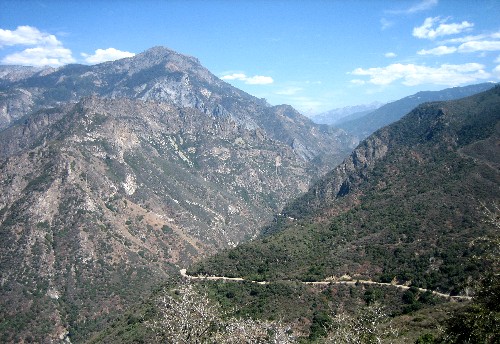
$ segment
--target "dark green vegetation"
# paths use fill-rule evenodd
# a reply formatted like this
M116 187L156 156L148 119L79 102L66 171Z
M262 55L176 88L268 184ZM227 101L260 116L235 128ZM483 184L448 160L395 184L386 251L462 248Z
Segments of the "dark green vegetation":
M267 236L219 254L206 261L194 265L188 272L192 274L220 275L261 280L297 279L302 280L320 280L328 276L348 274L355 278L370 278L385 282L395 279L400 282L408 282L415 286L456 294L463 293L468 281L476 279L491 267L473 258L485 254L486 247L480 238L498 235L495 227L484 221L484 205L495 205L498 201L499 171L499 149L500 87L459 101L431 103L417 108L400 121L379 131L362 143L346 161L312 187L309 192L286 207L273 225L266 229Z
M253 327L246 328L248 332L255 331L262 322L271 322L293 335L294 340L289 342L320 342L335 331L335 326L343 325L338 318L342 309L349 309L350 314L366 314L375 309L381 313L376 325L387 325L391 315L396 316L401 313L401 306L402 293L393 288L383 287L344 286L334 285L319 288L305 285L295 282L278 282L265 285L261 285L245 282L197 282L193 286L197 292L190 295L189 299L176 305L177 313L182 313L185 305L195 300L197 305L191 306L194 308L207 302L214 306L216 322L222 324L232 319L240 324L252 321ZM118 320L114 322L104 331L92 339L90 343L108 343L161 342L170 338L159 338L157 330L151 325L155 321L160 321L164 304L158 302L165 294L178 295L184 287L182 282L172 280L168 284L154 292L148 300L130 310ZM185 322L189 326L197 323L197 313L193 310L190 320ZM427 323L424 328L432 332L436 331L436 324ZM437 313L441 313L450 308L439 300L433 300L444 307ZM380 306L380 302L396 305L388 308ZM373 295L377 295L377 301L367 300ZM206 342L212 342L213 338L209 336ZM428 319L428 315L423 315L421 319Z
M437 343L443 342L450 343L500 343L500 277L497 270L496 273L488 274L479 284L474 302L472 304L458 312L454 313L447 321L444 335L434 341Z

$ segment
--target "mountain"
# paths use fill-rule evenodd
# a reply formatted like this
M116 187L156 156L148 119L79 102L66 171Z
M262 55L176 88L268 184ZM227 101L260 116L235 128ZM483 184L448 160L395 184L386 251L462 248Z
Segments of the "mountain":
M362 142L344 162L318 181L305 195L290 203L264 231L262 236L199 262L155 290L147 299L128 310L107 328L91 339L90 343L120 343L186 341L230 343L239 342L310 343L431 343L475 341L490 342L498 337L498 280L498 188L500 184L500 86L462 100L428 103L417 107L398 122L379 130ZM451 298L448 293L462 295Z
M179 268L226 247L230 247L256 236L260 227L289 200L306 191L310 182L348 154L350 137L341 131L314 124L288 105L272 106L235 88L215 77L194 58L157 46L134 57L93 66L69 65L54 70L4 66L0 71L0 109L2 121L0 156L0 228L2 243L0 249L1 299L0 330L3 342L48 342L61 340L82 341L91 333L101 328L121 310L148 294L152 287L177 272Z
M80 98L93 95L108 98L127 98L162 102L181 107L194 108L208 115L231 117L236 124L250 130L262 128L270 138L290 144L304 158L309 160L323 152L328 151L330 146L341 149L342 131L316 125L289 106L269 106L264 100L256 98L226 83L215 76L202 66L196 58L180 54L164 47L155 47L133 57L91 66L81 65L69 65L54 69L44 69L40 71L27 67L2 67L6 72L0 72L0 129L5 128L28 113L67 102L77 102Z
M496 230L484 213L498 209L500 120L500 86L490 90L461 100L429 103L419 106L398 122L379 130L362 142L346 160L316 183L306 194L289 204L266 230L263 237L219 254L193 266L187 273L249 278L253 280L271 280L294 279L309 281L320 280L330 276L350 275L354 279L371 279L384 282L396 281L424 288L457 294L466 293L468 284L490 268L480 258L488 255L485 238L496 237Z
M311 117L311 120L318 124L322 124L333 125L344 122L348 118L352 119L361 117L381 107L383 104L378 102L374 102L369 104L363 105L350 106L346 107L333 109L323 113L321 113Z
M439 91L423 91L390 103L384 105L375 110L368 113L363 116L357 116L354 118L345 117L341 122L338 122L334 125L342 129L361 140L365 138L377 130L400 119L417 106L426 102L450 100L457 99L479 93L494 87L494 83L483 83L481 84L450 88Z

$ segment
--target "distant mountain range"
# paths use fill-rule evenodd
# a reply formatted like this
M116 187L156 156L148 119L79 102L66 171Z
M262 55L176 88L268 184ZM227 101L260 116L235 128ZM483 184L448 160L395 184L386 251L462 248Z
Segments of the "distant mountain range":
M86 334L104 326L106 319L148 293L151 287L177 272L178 268L225 247L230 247L256 236L259 230L286 202L307 190L311 181L327 171L350 153L352 139L341 130L315 124L288 105L272 106L225 83L199 64L198 60L157 46L134 57L92 66L70 65L55 69L4 66L0 68L0 227L2 242L0 253L2 338L9 342L20 342L29 338L41 341L64 339L70 331L72 341L82 341Z
M334 125L363 116L377 109L385 104L382 103L374 102L369 104L363 105L359 105L351 106L340 108L333 109L323 113L321 113L311 117L311 120L319 124L323 124Z
M356 114L350 117L344 117L342 120L332 124L361 140L365 138L377 130L400 119L417 106L426 102L451 100L469 96L492 88L496 84L492 83L483 83L481 84L471 85L467 86L450 88L439 91L423 91L379 107L375 110L369 112Z

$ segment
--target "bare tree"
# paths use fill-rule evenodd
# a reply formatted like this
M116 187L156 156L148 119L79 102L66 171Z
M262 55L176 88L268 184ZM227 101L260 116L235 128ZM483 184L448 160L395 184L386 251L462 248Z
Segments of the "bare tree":
M220 311L218 307L209 301L208 297L196 291L193 285L185 281L174 290L164 290L161 296L157 300L157 305L158 313L157 317L148 323L149 327L153 329L159 341L178 344L185 343L206 343L211 342L210 338L217 329Z
M264 343L283 344L294 343L295 339L291 333L290 328L286 328L280 321L265 321L249 319L242 319L230 318L217 342L226 344L255 343L259 344Z
M190 343L219 343L223 344L250 343L265 343L286 344L295 342L290 328L284 326L281 321L268 321L248 319L243 319L231 317L227 319L218 304L211 301L205 293L201 292L189 281L185 281L174 290L165 289L156 300L157 316L146 324L155 332L158 342L179 344Z
M396 329L393 328L385 311L379 304L374 304L363 308L354 315L350 315L344 312L337 314L333 317L333 324L332 329L326 339L325 343L352 344L367 344L389 342L393 338L397 338L398 334Z

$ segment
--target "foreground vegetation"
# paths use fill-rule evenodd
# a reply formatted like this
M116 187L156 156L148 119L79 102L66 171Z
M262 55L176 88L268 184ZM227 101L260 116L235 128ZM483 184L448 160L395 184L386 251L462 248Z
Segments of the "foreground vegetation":
M447 302L411 290L401 293L389 288L366 288L360 285L352 287L334 285L320 288L305 287L300 284L279 282L263 285L245 282L216 282L212 281L198 282L174 280L160 288L141 306L134 308L93 339L89 343L162 343L166 342L179 343L417 343L421 344L456 343L497 343L499 339L499 303L500 279L498 275L490 275L477 285L477 295L473 302Z

